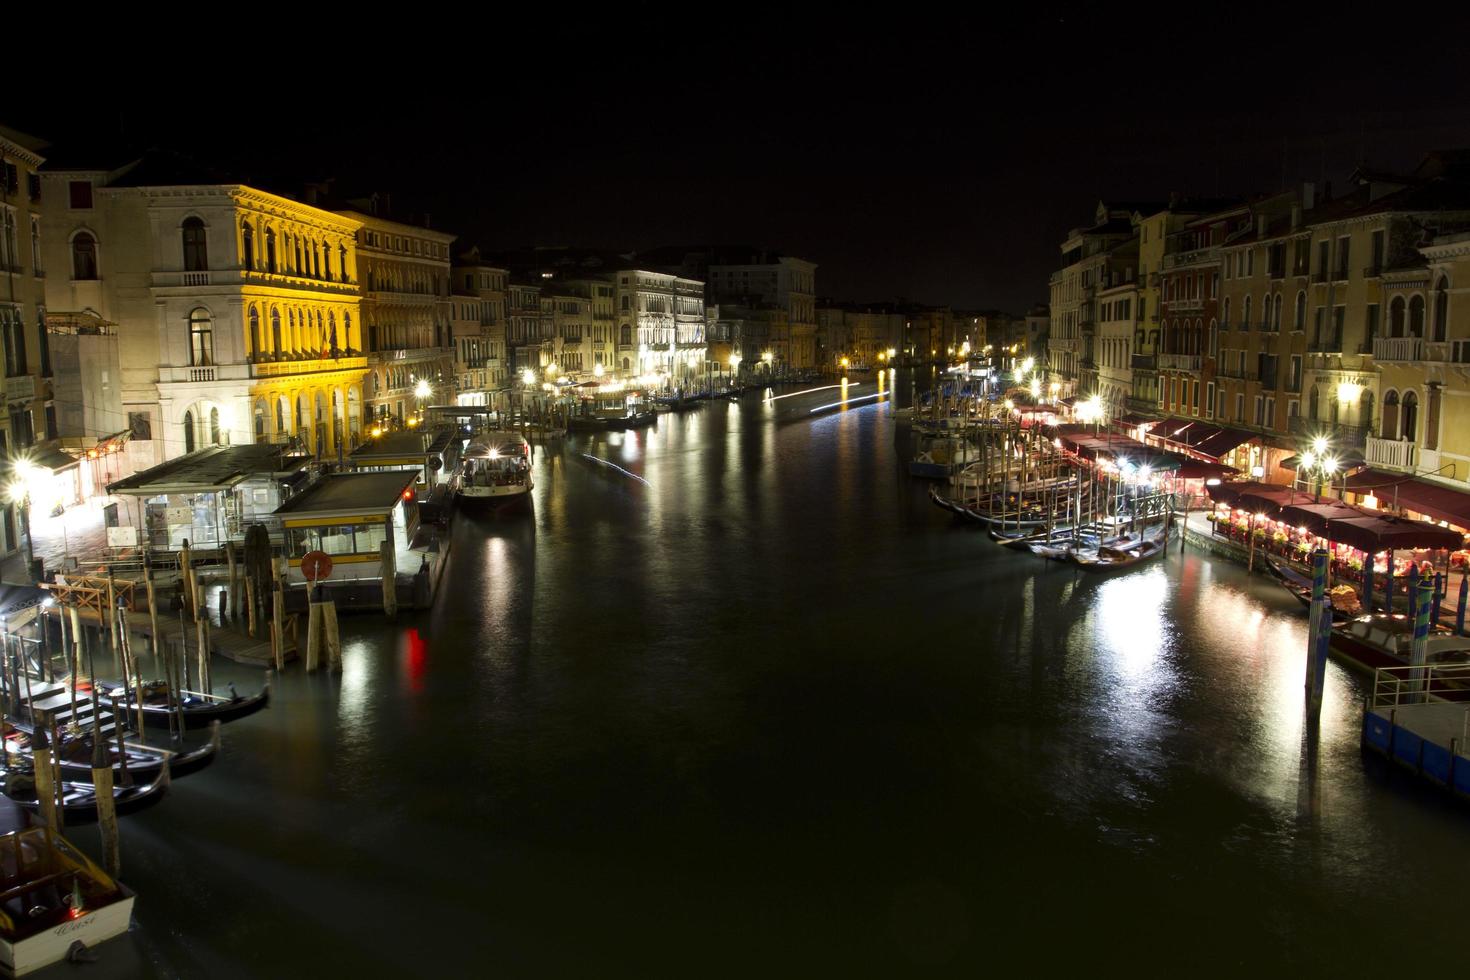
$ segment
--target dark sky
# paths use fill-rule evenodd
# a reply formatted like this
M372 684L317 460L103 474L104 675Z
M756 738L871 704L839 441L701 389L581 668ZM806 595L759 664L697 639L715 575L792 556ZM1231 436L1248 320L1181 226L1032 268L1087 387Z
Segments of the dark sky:
M1098 199L1153 200L1173 190L1210 196L1275 191L1287 180L1344 178L1361 158L1380 168L1410 168L1428 148L1470 145L1470 86L1449 21L1412 43L1379 43L1366 20L1317 14L1293 24L1292 8L1211 4L1211 12L1149 11L1142 7L1033 4L1034 12L960 19L937 13L916 32L912 13L889 5L869 19L807 20L785 7L665 7L632 3L588 13L550 5L512 20L502 12L459 13L432 7L456 25L437 37L377 24L324 57L312 45L209 50L203 86L185 85L175 43L140 71L93 77L86 99L64 90L5 102L0 121L55 140L116 135L185 148L204 161L285 179L314 174L391 191L396 205L430 211L435 226L494 248L547 243L635 249L670 243L741 242L769 245L818 262L818 292L852 300L896 298L1018 311L1046 298L1046 281L1067 228L1087 223Z

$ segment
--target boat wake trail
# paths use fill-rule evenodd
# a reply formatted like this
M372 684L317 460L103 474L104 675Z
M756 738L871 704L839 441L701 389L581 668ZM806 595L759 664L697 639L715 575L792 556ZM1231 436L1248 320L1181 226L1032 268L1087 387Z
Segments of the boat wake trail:
M582 456L587 459L608 467L646 486L651 486L647 480L640 476L627 470L620 466L607 460L583 452Z
M809 410L809 414L814 414L817 412L832 408L855 404L861 402L881 397L889 393L885 391L875 393L815 407Z

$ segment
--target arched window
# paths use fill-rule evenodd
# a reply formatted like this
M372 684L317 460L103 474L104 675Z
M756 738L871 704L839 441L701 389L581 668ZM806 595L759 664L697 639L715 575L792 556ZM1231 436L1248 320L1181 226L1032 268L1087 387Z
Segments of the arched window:
M282 434L287 433L286 408L286 403L284 395L276 400L275 412L276 432Z
M260 326L258 308L252 303L247 312L249 334L250 352L253 358L258 356L263 346L263 339L259 333Z
M1420 338L1424 337L1425 303L1424 298L1416 293L1411 299L1408 306L1409 316L1409 336Z
M1308 417L1313 420L1318 419L1319 403L1319 391L1317 386L1314 384L1310 390L1309 396Z
M268 420L268 409L264 399L257 399L254 406L253 415L253 423L254 433L257 443L267 442L267 433L266 428Z
M304 272L302 249L301 239L298 237L294 239L294 251L295 263L292 270L300 275Z
M347 259L347 251L344 244L339 247L339 272L341 281L345 282L349 280L346 267Z
M1434 339L1441 342L1447 339L1448 305L1448 283L1446 278L1441 276L1436 285L1434 317Z
M255 253L253 228L249 222L242 222L241 233L241 266L247 270L255 270Z
M1402 296L1395 296L1390 305L1390 337L1405 337L1405 315L1406 309L1404 300Z
M190 217L183 222L182 229L184 271L204 271L208 269L207 246L204 222L197 217Z
M350 312L344 312L343 319L342 349L347 350L352 350L352 324Z
M92 235L86 232L79 232L72 240L73 280L90 280L98 279L98 271L96 242Z
M1222 322L1224 329L1229 330L1231 325L1230 316L1230 297L1225 297L1223 301L1222 312Z
M267 272L273 274L277 272L276 235L274 229L267 228L265 237L266 247L265 263Z
M1306 316L1307 303L1305 291L1300 291L1296 297L1293 325L1293 330L1304 331Z
M1280 331L1283 306L1283 296L1279 293L1274 296L1272 319L1272 329Z
M272 342L272 352L273 356L279 359L283 351L282 342L282 327L279 307L272 307L271 312Z
M1405 441L1414 441L1417 436L1417 393L1408 390L1403 396L1401 408L1401 438Z
M333 357L337 356L338 346L337 326L334 312L329 312L327 320L328 324L327 337L327 349Z
M1371 432L1372 427L1374 400L1374 394L1370 388L1365 387L1360 395L1358 424L1364 431Z
M186 411L183 421L185 448L186 453L194 452L196 446L196 435L194 425L194 417L192 411Z
M624 357L621 361L622 372L630 372L630 358Z
M1251 298L1248 294L1243 300L1241 327L1242 330L1249 330L1251 318Z
M1391 389L1385 395L1383 400L1382 439L1394 439L1398 436L1399 413L1399 396L1397 391Z
M620 345L625 346L631 346L632 342L632 330L630 325L623 325L620 330Z
M1211 358L1218 357L1218 335L1216 322L1211 320L1209 326L1209 342L1208 353Z
M190 314L189 325L190 351L190 364L194 366L208 366L215 364L212 337L212 320L208 311L202 308L197 308Z
M216 445L221 445L220 414L217 407L212 407L210 413L210 428L211 444Z

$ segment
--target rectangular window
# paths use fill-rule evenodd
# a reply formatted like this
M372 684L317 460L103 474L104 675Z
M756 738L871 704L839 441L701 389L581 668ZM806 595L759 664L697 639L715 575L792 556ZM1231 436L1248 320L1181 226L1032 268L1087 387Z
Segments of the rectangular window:
M1338 238L1337 271L1336 280L1347 280L1351 277L1349 271L1350 259L1350 237L1345 236Z
M1385 257L1385 234L1383 230L1373 231L1371 238L1371 259L1368 274L1376 276L1382 271Z
M1264 421L1262 424L1267 427L1275 428L1275 398L1268 395L1265 399Z
M71 209L89 209L93 207L92 185L90 181L69 181L69 201Z
M44 409L46 434L46 439L55 439L59 438L59 432L57 424L56 410L54 404L47 404Z
M1244 413L1245 397L1243 393L1236 393L1235 418L1239 422L1244 422Z
M1216 387L1214 382L1208 382L1206 388L1206 417L1211 419L1215 415Z
M1366 309L1366 316L1367 336L1369 344L1378 337L1379 333L1380 317L1380 308L1378 304L1369 304Z
M1295 418L1299 416L1299 400L1295 399L1290 399L1288 402L1288 418Z
M129 425L131 432L131 438L137 440L151 440L151 427L150 414L145 411L128 413Z
M1317 281L1326 281L1329 268L1329 242L1321 239L1318 243Z
M1299 393L1301 391L1303 359L1301 355L1292 355L1290 362L1290 371L1288 379L1288 390Z
M1254 400L1254 407L1255 411L1254 420L1254 424L1258 427L1263 426L1264 410L1264 401L1262 396L1257 395Z
M1190 406L1193 414L1198 415L1200 411L1200 383L1197 379L1191 382L1191 399Z

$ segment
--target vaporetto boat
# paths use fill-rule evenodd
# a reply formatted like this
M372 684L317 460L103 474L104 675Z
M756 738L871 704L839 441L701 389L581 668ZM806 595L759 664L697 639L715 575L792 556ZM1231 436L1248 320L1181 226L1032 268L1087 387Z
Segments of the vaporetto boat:
M466 449L461 459L459 473L454 482L457 504L470 507L498 507L529 500L533 484L529 443L518 433L502 431L489 431L476 436Z

